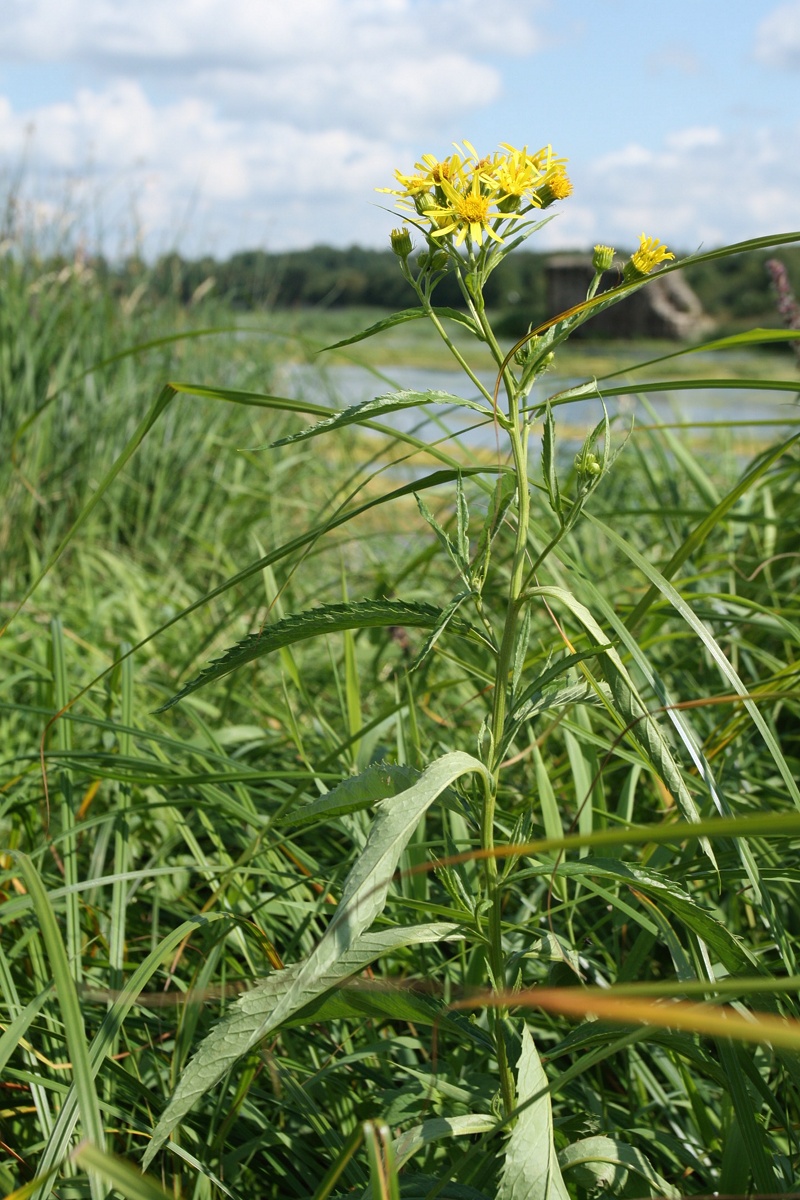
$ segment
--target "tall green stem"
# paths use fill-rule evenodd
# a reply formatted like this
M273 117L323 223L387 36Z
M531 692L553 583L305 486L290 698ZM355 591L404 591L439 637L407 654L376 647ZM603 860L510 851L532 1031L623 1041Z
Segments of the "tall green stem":
M492 781L485 798L482 832L482 847L485 852L485 883L489 907L488 932L488 959L495 988L505 988L505 959L502 940L502 893L498 880L497 862L492 852L494 848L494 820L507 701L508 679L514 656L521 595L523 591L530 506L527 477L528 429L525 423L520 424L518 388L512 372L506 366L502 373L508 400L508 428L517 483L518 503L518 519L504 627L496 664L491 728L492 738ZM504 1035L505 1009L495 1009L494 1034L505 1116L514 1109L514 1083L508 1059ZM485 337L500 368L505 361L487 318L481 297L476 304L476 311Z
M501 420L509 435L517 483L518 503L518 520L504 626L496 664L491 725L492 745L491 782L487 782L482 815L481 843L484 853L484 884L488 902L487 961L493 984L499 991L505 988L505 960L502 937L502 897L494 848L494 820L501 759L503 729L506 717L508 682L513 663L521 598L524 586L527 540L530 515L530 503L527 476L528 448L528 427L524 420L520 421L518 384L498 344L485 312L482 294L469 295L459 273L459 281L495 362L501 371L508 403L507 418ZM492 1023L504 1111L507 1117L513 1110L515 1090L504 1035L505 1008L492 1009L490 1019ZM438 332L467 375L487 399L492 400L452 342L426 298L417 287L418 294Z

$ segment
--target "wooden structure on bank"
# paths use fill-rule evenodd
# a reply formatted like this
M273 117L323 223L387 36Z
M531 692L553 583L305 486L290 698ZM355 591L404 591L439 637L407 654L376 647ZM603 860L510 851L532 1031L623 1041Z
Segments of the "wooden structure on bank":
M627 339L632 338L655 338L698 340L709 333L715 323L704 312L698 297L679 273L662 275L656 271L651 282L630 296L595 316L571 336ZM584 301L594 273L590 256L581 254L560 254L551 256L545 266L547 311L552 314L560 313ZM598 294L620 284L621 272L613 268L602 276Z

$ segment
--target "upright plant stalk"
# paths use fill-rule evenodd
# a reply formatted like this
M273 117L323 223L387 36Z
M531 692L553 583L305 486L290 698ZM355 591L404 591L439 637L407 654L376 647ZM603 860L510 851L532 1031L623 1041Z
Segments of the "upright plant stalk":
M536 377L548 365L556 333L535 342L531 333L514 348L520 369L518 378L510 355L503 355L485 310L484 286L491 272L512 249L545 223L529 216L570 195L572 189L563 164L547 146L533 154L506 145L495 155L481 158L468 142L466 155L461 150L442 161L426 154L411 175L395 172L400 188L388 189L411 214L408 221L425 236L427 248L411 267L412 241L408 228L393 230L390 240L403 274L417 294L421 306L465 374L494 409L496 422L508 433L517 495L517 522L505 611L496 655L488 752L490 778L486 781L481 816L481 847L484 853L484 886L488 911L486 960L493 987L503 991L506 986L502 928L502 895L494 850L495 811L505 742L510 677L515 664L520 617L529 581L579 515L582 503L608 463L608 421L601 464L594 453L595 430L576 462L579 494L565 515L555 479L545 482L560 527L533 565L528 562L530 503L528 475L529 422L520 405ZM435 288L448 271L453 271L471 318L476 337L488 347L507 395L507 414L499 414L496 403L447 332L430 299ZM623 280L630 284L644 279L655 266L673 256L656 240L642 235L640 248L623 268ZM504 1038L504 1009L491 1008L503 1106L507 1117L514 1108L514 1086ZM613 248L596 246L587 300L595 296L602 274L612 266ZM486 573L471 576L463 560L458 568L472 590L481 621L488 623L481 596ZM589 314L579 305L559 325L558 342ZM514 234L510 243L504 241L505 234Z

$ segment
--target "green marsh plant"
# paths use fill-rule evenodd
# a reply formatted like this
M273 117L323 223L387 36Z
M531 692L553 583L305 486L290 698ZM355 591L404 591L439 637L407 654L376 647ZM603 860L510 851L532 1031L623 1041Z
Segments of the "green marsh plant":
M37 664L40 690L52 681L52 704L20 706L28 718L60 712L45 758L61 803L61 830L37 843L14 792L33 772L32 755L6 787L14 831L0 916L24 930L0 955L8 1007L0 1058L20 1055L15 1079L31 1084L38 1132L27 1144L37 1172L26 1195L81 1194L163 1195L153 1172L196 1195L466 1197L472 1200L582 1200L600 1190L622 1197L789 1190L800 1174L800 1095L796 896L799 819L797 712L798 566L787 528L798 500L797 433L761 450L723 486L687 443L652 418L645 445L608 415L607 400L678 389L664 368L681 356L792 340L798 333L761 330L670 352L600 378L543 394L567 339L594 315L645 287L655 270L799 240L796 232L677 261L661 242L643 235L609 291L598 287L617 259L612 247L596 245L587 297L504 349L483 303L486 280L572 193L564 162L547 147L534 153L506 145L485 158L467 143L443 161L427 155L391 189L405 220L390 243L417 303L330 348L340 352L410 321L429 321L465 377L470 397L401 388L332 414L324 406L241 388L170 382L116 462L122 462L180 400L315 417L315 424L272 440L282 479L309 471L330 434L352 439L336 461L344 468L363 449L368 486L356 468L336 492L336 507L271 546L119 654L101 697L89 688L84 730L69 688L62 624L52 623L50 660ZM198 611L257 582L267 595L265 619L170 697L148 672L155 716L136 712L132 663L159 634L196 626ZM426 538L367 572L346 543L334 602L313 570L330 538L413 500ZM498 453L467 454L385 423L389 414L445 405L493 430ZM73 1066L69 1087L42 1088L31 1032L43 1011L45 1045L61 1045ZM603 415L577 452L561 453L558 416L566 407L600 399ZM766 388L793 397L797 382L721 374L679 383L681 387ZM178 1021L147 1008L154 979L185 988ZM125 913L130 880L151 896L147 923ZM447 275L457 280L464 308L437 307L436 287ZM220 1014L217 1003L235 972L256 980ZM100 1014L88 1012L99 973L89 951L109 958ZM64 868L58 888L42 884L50 846ZM93 816L94 779L111 785L107 812ZM89 501L93 509L116 484L112 466ZM189 947L201 947L191 976L179 974ZM177 870L197 880L194 892L172 880ZM292 594L309 602L287 613Z

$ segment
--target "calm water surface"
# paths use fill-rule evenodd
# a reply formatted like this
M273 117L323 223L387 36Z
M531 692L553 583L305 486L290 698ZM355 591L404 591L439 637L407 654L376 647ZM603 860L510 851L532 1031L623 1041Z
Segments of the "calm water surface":
M656 417L647 411L635 394L607 398L607 409L620 430L629 428L634 417L634 428L655 423L686 424L699 444L722 437L723 433L707 427L708 423L741 422L735 429L723 431L727 446L775 440L790 426L800 421L800 408L795 393L744 389L700 389L680 392L678 384L674 392L653 394L649 399ZM479 401L479 394L460 371L394 366L372 371L353 365L336 365L321 369L315 366L293 364L286 367L278 385L286 394L340 409L399 389L442 391ZM481 423L481 415L464 409L439 405L396 412L379 419L387 425L431 442L450 435L471 448L494 447L498 439L492 422ZM559 406L555 413L562 442L580 441L603 415L599 399L589 398ZM528 402L542 402L549 396L584 380L547 375L535 387ZM491 392L494 386L495 375L480 375L481 383Z

